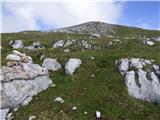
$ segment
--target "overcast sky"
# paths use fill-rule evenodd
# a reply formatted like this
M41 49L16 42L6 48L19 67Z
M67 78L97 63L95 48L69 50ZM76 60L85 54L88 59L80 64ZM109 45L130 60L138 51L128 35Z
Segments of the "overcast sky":
M1 15L2 21L0 27L2 25L1 32L14 32L26 30L47 30L74 25L90 21L100 21L108 23L126 25L140 27L148 29L153 29L160 30L160 1L155 2L151 1L124 1L118 2L114 0L108 0L111 2L105 2L105 0L100 0L104 2L100 2L97 0L73 0L59 0L42 0L36 3L35 0L4 0L1 5Z

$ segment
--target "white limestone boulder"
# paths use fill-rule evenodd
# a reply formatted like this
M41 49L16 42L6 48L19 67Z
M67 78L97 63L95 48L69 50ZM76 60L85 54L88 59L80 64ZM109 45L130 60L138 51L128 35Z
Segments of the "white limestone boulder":
M120 62L116 64L120 64L118 66L120 73L124 75L127 70L128 72L129 66L129 60L127 59L122 59L119 61Z
M128 89L128 91L129 95L139 99L142 99L151 102L155 102L160 103L160 78L159 73L160 75L160 70L159 66L153 63L153 60L142 59L138 58L132 58L130 59L127 58L119 60L115 63L117 63L117 66L120 72L124 77L125 79L125 83ZM145 71L147 66L148 64L150 67L146 69L150 69L151 70ZM125 61L129 61L129 63L127 62L123 62Z
M70 58L68 62L66 63L65 68L66 74L70 75L71 77L75 71L80 65L82 62L80 59L74 58Z
M56 71L62 68L61 64L55 59L47 58L45 58L43 63L42 66L46 68L48 70Z
M1 91L1 108L3 109L10 108L8 109L13 109L19 107L19 106L28 104L32 99L32 97L36 95L40 92L46 89L52 84L52 80L48 77L48 71L46 68L39 66L41 65L30 63L32 62L25 62L21 59L24 57L27 57L26 55L21 53L17 51L13 51L13 53L21 58L18 65L14 65L9 67L5 66L2 66L0 70L1 75L0 79L1 83L0 85ZM32 59L29 56L28 57L28 58Z
M33 42L32 45L31 45L23 48L30 50L34 50L45 49L45 47L39 42Z
M149 46L152 46L156 44L152 41L146 40L148 41L144 41L144 45L145 44Z
M57 41L55 44L54 42L53 48L59 48L64 46L64 41L62 40Z
M34 78L36 79L20 80L14 80L10 82L5 82L1 84L3 84L2 91L2 95L1 93L2 98L1 105L2 108L15 108L19 106L20 105L25 105L29 103L32 99L32 96L36 95L43 90L47 89L48 87L52 82L48 77L49 76L41 76L39 77Z
M20 61L21 59L21 57L13 54L10 54L6 56L6 60L15 61Z
M24 46L22 40L17 40L13 41L11 40L9 44L9 46L10 44L12 48L17 49L25 47Z

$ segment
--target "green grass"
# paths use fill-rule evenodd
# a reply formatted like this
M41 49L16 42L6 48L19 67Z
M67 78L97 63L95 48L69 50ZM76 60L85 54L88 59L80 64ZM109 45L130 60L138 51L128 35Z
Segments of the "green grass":
M52 33L30 32L27 34L22 33L2 34L2 65L6 64L5 58L7 54L11 53L12 50L8 44L10 40L18 39L22 39L25 45L30 45L34 41L38 41L42 43L46 48L45 50L30 51L22 49L18 50L23 52L32 57L35 63L41 64L44 62L39 60L40 57L43 53L46 57L57 58L62 65L63 69L53 72L50 71L50 77L57 86L53 88L48 88L47 90L40 93L36 96L34 96L32 102L29 104L18 109L18 111L13 114L15 116L14 120L26 120L29 116L33 115L37 116L37 120L58 120L63 118L67 120L73 119L74 120L96 120L95 115L95 111L99 110L105 120L123 120L121 119L130 120L160 120L160 105L158 105L140 100L134 98L129 96L125 85L122 77L118 71L115 66L115 60L122 58L130 57L137 57L150 59L154 59L158 65L160 62L160 43L157 42L155 46L150 47L145 45L139 40L124 40L122 35L126 32L132 32L121 28L123 32L116 33L120 36L121 43L117 43L111 48L107 46L108 42L113 39L105 37L94 39L95 44L101 46L101 50L86 50L83 52L78 48L73 48L70 53L65 53L59 49L53 49L52 47L54 42L61 39L67 39L67 35L64 33ZM80 67L75 73L72 77L65 74L64 66L67 60L72 57L81 59L83 62ZM71 39L82 40L80 39L90 40L88 34L80 35L82 34L68 34ZM142 34L152 36L158 35L159 32L155 31L147 31L143 30ZM58 96L63 98L65 102L63 104L55 103L53 99ZM77 106L78 110L76 111L72 111L72 106ZM95 60L91 60L91 56L95 56ZM95 78L91 78L91 74L95 74ZM86 110L88 113L86 116L84 113ZM137 29L136 33L140 34L139 31ZM131 31L135 33L135 29ZM63 113L60 112L62 109Z

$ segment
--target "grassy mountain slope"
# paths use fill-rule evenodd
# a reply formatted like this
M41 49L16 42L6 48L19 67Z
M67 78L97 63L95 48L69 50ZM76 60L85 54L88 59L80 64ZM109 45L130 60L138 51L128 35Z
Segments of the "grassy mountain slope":
M91 26L87 23L79 26L83 30L84 26L89 26L86 28L93 28L93 25L96 29L92 31L81 31L72 33L50 32L39 32L34 31L14 33L10 33L2 34L2 45L3 49L1 50L2 56L1 60L2 65L6 65L5 56L13 50L8 44L10 40L21 39L24 43L25 46L30 45L35 41L41 42L46 48L45 50L29 51L31 50L20 49L19 51L23 52L32 57L35 63L42 64L44 60L39 60L41 55L44 53L45 57L58 58L58 61L63 65L63 69L55 72L50 72L50 77L57 86L53 88L49 88L45 91L34 97L32 101L29 105L21 107L18 111L13 114L15 116L14 120L26 120L29 116L33 115L37 116L37 120L58 120L58 118L63 117L67 120L71 119L76 120L95 120L95 111L99 110L105 120L160 120L160 105L155 104L136 99L129 96L128 95L127 89L123 82L123 79L115 67L115 60L122 58L129 57L138 57L142 58L153 59L160 65L160 42L155 42L155 46L150 46L144 45L141 38L145 36L149 38L160 36L160 31L153 31L136 28L114 25L109 25L110 31L101 31L102 28L97 25L101 23L96 23ZM96 50L92 49L85 49L85 51L81 51L81 48L75 47L74 46L70 47L71 52L66 53L61 49L56 49L52 47L56 40L65 40L69 39L92 41L96 45L102 47ZM64 65L68 59L73 57L81 59L83 62L80 67L72 77L65 74ZM54 98L58 96L63 98L65 102L63 104L55 103ZM91 33L98 33L98 34L103 33L100 38L91 38ZM122 42L117 42L112 45L114 46L108 46L109 42L114 40L118 39ZM77 106L77 111L72 111L72 106ZM91 74L95 74L95 78L91 78ZM93 61L91 58L93 55L95 58ZM63 110L63 114L59 114L61 110ZM88 114L84 114L85 110ZM83 32L86 34L79 34ZM127 36L130 39L126 39Z

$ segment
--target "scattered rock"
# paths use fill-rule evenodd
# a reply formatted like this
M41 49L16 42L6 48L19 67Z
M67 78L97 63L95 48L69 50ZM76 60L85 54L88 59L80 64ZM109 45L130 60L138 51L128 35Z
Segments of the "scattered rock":
M66 74L67 74L71 76L72 76L75 71L80 65L82 63L80 59L74 58L70 58L68 62L67 62L65 66Z
M33 42L33 44L29 46L25 47L25 49L32 50L46 49L45 48L40 42Z
M87 115L89 113L85 111L84 114Z
M64 100L60 97L58 97L53 100L56 102L64 103Z
M28 120L32 120L38 118L35 116L30 116Z
M9 114L8 112L7 119L7 120L11 120L14 116L12 116L13 113L11 111Z
M139 99L142 99L147 101L160 103L160 70L158 65L153 64L153 60L142 59L138 58L130 58L132 59L124 58L126 59L121 59L117 61L118 68L120 72L124 77L125 79L125 83L128 89L129 95Z
M148 41L144 41L144 44L151 46L153 46L155 43L152 41L146 40Z
M91 74L91 78L95 78L95 75L93 74Z
M64 41L62 40L60 40L56 42L53 46L53 48L59 48L63 47L64 43Z
M51 84L50 87L56 87L56 85L55 84Z
M101 113L98 111L96 111L96 118L100 118L101 117Z
M55 59L47 58L45 58L43 63L42 66L46 68L48 70L56 71L62 68L61 64Z
M11 40L9 43L10 46L11 44L11 47L15 49L19 49L24 47L22 40L14 40L16 41Z
M45 55L41 55L40 60L41 60L45 58Z
M73 111L77 110L77 107L75 106L73 107L72 108Z
M71 51L69 49L65 49L65 50L63 51L67 53Z
M92 36L91 34L92 38L98 38L102 37L98 34L92 34Z
M93 56L92 55L91 60L94 60L96 58Z

